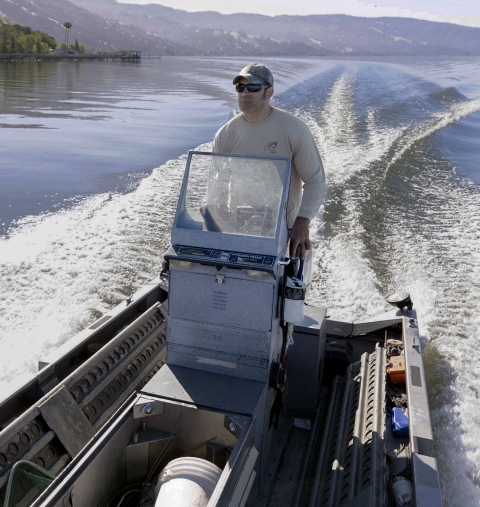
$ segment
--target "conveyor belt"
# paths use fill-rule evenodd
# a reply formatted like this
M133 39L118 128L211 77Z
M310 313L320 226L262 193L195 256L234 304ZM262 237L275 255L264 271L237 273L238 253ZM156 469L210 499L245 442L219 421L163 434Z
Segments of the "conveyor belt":
M327 413L321 417L318 438L311 445L314 458L305 478L305 489L300 496L302 500L300 504L304 507L341 507L367 505L371 507L386 505L386 466L384 448L384 428L385 372L384 349L377 346L376 351L370 355L364 354L359 362L350 365L346 377L336 377L332 389Z

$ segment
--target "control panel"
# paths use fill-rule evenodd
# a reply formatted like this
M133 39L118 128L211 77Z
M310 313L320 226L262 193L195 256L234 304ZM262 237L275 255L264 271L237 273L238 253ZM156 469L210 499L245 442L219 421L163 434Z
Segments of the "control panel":
M273 269L275 257L237 252L216 250L205 248L173 245L173 249L176 255L171 255L168 251L166 258L174 259L172 258L183 259L213 265L229 265L232 267L244 268L268 270Z

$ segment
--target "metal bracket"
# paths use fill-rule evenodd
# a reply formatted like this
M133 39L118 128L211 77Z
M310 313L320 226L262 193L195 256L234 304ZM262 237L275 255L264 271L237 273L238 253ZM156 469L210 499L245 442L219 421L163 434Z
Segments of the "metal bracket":
M133 410L133 419L141 419L155 415L162 414L164 410L164 402L160 401L156 399L143 396L141 396L134 405Z
M224 427L231 433L238 438L244 427L249 423L249 419L244 417L234 416L225 415L224 420Z
M75 507L74 504L74 494L73 487L68 494L63 498L63 507Z
M225 414L224 422L224 426L227 430L238 438L242 428L229 416Z

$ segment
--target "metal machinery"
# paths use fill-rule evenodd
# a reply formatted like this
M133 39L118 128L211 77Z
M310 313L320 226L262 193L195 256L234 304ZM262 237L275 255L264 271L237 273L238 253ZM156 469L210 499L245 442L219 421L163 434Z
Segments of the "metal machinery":
M432 456L433 441L416 317L409 299L395 298L396 310L366 323L335 322L327 318L326 309L303 306L301 283L299 301L285 311L286 300L297 297L287 279L295 275L298 267L286 257L288 238L286 213L291 167L290 159L190 152L161 278L96 323L64 353L42 362L39 376L0 405L6 415L0 419L0 480L3 486L20 458L46 468L41 479L52 483L39 496L38 483L26 487L12 506L53 507L180 507L185 505L243 507L396 506L397 497L408 503L412 484L416 507L441 507L436 461ZM392 413L401 419L400 404L408 405L409 427L399 437L392 433ZM310 432L293 428L294 416L311 422Z

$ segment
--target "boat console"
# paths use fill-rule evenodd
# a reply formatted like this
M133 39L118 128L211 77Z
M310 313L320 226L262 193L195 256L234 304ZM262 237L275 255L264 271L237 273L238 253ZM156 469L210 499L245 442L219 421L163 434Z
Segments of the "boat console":
M286 213L291 167L291 160L282 158L252 157L190 152L172 231L172 244L165 256L169 269L167 365L183 367L268 383L273 363L281 361L283 338L280 303L282 278L285 267L285 255L288 239Z

